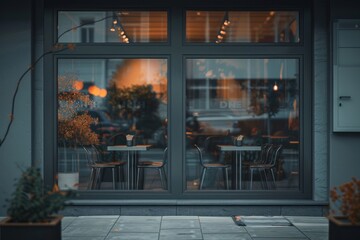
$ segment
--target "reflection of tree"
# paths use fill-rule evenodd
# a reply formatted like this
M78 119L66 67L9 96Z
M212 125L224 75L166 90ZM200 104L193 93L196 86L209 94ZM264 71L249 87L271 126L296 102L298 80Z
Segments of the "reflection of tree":
M281 86L277 91L273 90L274 82L272 81L256 81L256 82L251 90L250 102L250 106L247 110L257 116L267 114L267 134L270 135L271 133L271 118L276 115L279 111L281 98L280 90Z
M253 114L258 116L267 113L269 117L275 116L278 113L280 105L280 98L279 100L280 95L279 90L277 91L272 90L273 84L268 82L265 86L265 89L261 89L264 87L263 84L256 84L255 89L251 89L250 105L249 112L252 112Z
M161 120L158 114L158 110L160 102L157 97L157 93L152 89L152 85L133 85L129 87L125 87L117 88L115 83L111 81L107 97L108 101L108 109L110 114L114 117L120 117L129 121L130 124L136 129L137 133L143 135L145 139L151 138L153 134L157 129L161 127Z

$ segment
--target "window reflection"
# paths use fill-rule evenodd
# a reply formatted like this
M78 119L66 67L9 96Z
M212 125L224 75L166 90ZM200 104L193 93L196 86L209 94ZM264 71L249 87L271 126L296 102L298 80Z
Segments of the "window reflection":
M164 157L164 150L167 145L167 59L132 59L59 59L58 64L58 153L58 179L60 188L64 189L68 188L85 190L99 189L97 190L112 189L135 190L139 189L152 190L165 190L167 185L160 177L156 168L140 167L141 178L137 179L137 164L150 164L163 161ZM145 151L130 152L131 156L136 155L136 162L129 167L128 151L118 152L108 151L107 146L126 144L121 136L134 135L134 145L150 145L151 147ZM98 163L107 164L106 168L102 165L102 172L92 174L91 170L100 168ZM161 168L163 178L167 171L167 164ZM69 173L73 173L73 181L69 180ZM116 166L112 168L108 166L116 162ZM129 180L137 182L128 185ZM95 174L101 175L98 179ZM116 174L112 173L114 168Z
M276 189L298 189L299 149L299 98L298 59L186 59L186 133L188 157L186 158L187 172L187 190L198 190L201 183L201 173L203 168L199 161L199 157L196 153L195 145L201 149L203 160L209 164L215 162L232 166L229 175L233 191L241 188L235 188L236 183L241 185L243 189L249 189L250 183L249 172L246 172L246 166L243 166L241 175L234 170L240 170L234 166L234 160L237 156L234 151L226 150L222 151L218 145L236 145L235 141L239 136L244 137L241 144L253 146L263 146L267 144L282 145L277 164L267 172L268 182L273 181L271 170L274 174L276 188L265 187L265 177L260 174L254 175L253 190ZM220 170L206 173L202 189L215 190L226 190L226 183ZM240 152L243 163L259 160L261 153L260 149Z
M230 43L243 42L262 43L299 42L299 16L298 12L286 11L186 11L186 38L187 42L212 43L222 43L226 42Z

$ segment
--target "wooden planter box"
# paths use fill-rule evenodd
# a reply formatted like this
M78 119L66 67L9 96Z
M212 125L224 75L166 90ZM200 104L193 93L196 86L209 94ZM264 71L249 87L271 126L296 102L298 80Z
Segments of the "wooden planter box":
M329 240L359 240L360 238L360 223L354 225L350 223L346 217L334 216L328 216L329 222Z
M3 219L0 223L0 239L3 240L51 240L61 240L61 224L62 216L55 216L50 222L46 223L13 223L10 218Z

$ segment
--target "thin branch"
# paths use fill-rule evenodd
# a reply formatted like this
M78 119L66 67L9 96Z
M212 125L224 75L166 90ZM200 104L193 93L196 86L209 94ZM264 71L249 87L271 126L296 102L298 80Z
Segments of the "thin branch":
M62 46L58 44L60 38L65 34L69 32L77 29L84 26L89 25L114 17L113 15L110 15L95 21L84 23L69 29L60 34L56 40L55 45L54 43L53 49L44 53L35 60L26 70L21 76L17 82L16 88L12 98L12 103L11 107L10 120L8 124L3 138L1 139L0 137L0 147L2 146L6 139L8 135L14 119L15 106L15 102L19 87L24 78L27 74L28 73L33 70L38 62L47 55L53 53L58 53L74 47L70 44L65 47L62 47Z
M42 58L51 53L58 53L68 49L66 46L65 48L64 48L57 50L53 50L43 53L27 70L22 74L17 83L15 91L12 98L12 103L11 107L10 120L7 126L6 131L4 135L3 139L0 140L0 148L2 145L5 141L7 137L12 124L14 119L15 106L15 102L16 98L19 88L20 85L27 73L34 69L34 68L36 65Z

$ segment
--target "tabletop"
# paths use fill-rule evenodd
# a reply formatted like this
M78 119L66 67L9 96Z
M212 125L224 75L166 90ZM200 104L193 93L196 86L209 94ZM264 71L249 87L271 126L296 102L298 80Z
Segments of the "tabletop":
M112 146L107 146L107 150L110 151L144 151L148 150L151 146L152 145L136 145L132 146L122 145L114 145Z
M240 146L232 145L216 145L221 149L219 150L226 151L261 151L262 147L260 146L252 146L244 145Z

